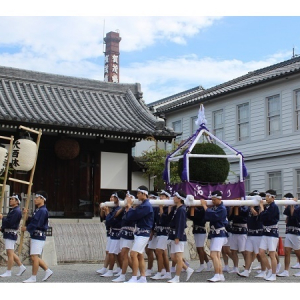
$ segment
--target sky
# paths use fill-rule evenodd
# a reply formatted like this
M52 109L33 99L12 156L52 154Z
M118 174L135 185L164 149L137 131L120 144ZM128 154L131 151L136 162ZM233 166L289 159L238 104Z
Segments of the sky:
M0 65L10 67L104 81L104 55L103 38L107 32L118 31L122 39L120 43L120 83L141 83L144 102L150 103L195 87L200 86L206 89L225 82L247 73L292 58L293 52L300 55L300 17L292 14L294 8L288 5L289 0L285 2L290 11L284 11L281 6L276 10L273 4L273 11L268 7L259 6L261 10L257 9L259 1L252 1L252 6L244 6L244 11L239 6L240 1L224 1L228 5L195 9L192 4L201 2L186 0L186 10L181 7L159 5L159 1L152 1L152 6L141 7L140 2L132 0L126 1L103 2L97 10L94 5L88 5L91 0L83 1L87 4L83 7L79 5L60 5L59 10L54 8L57 1L53 1L52 12L48 5L44 8L39 6L41 2L28 0L1 10L0 23ZM133 7L141 9L134 12ZM28 9L31 3L34 9ZM215 5L218 0L210 2ZM272 13L267 15L264 11Z

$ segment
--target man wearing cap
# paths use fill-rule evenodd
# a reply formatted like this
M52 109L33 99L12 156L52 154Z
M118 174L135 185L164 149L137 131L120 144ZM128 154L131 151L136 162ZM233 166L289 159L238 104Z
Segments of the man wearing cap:
M161 205L158 207L158 211L154 210L155 216L154 218L156 223L156 228L155 226L156 234L156 241L157 239L156 245L155 252L157 260L158 271L155 275L150 278L155 280L164 279L171 279L171 275L170 271L169 260L167 251L168 239L168 234L170 229L169 225L168 214L168 207ZM169 200L171 194L166 191L162 190L159 194L160 200ZM165 269L166 273L164 275L161 271Z
M263 225L263 230L262 237L260 243L259 250L259 254L261 259L262 271L255 277L261 277L268 281L276 281L276 269L277 265L276 254L276 249L278 244L279 236L278 224L279 218L279 209L274 201L276 197L276 191L271 189L266 192L266 200L267 204L265 208L264 205L263 200L260 200L259 220L261 220ZM271 262L270 266L268 259L266 255L266 250L269 250L269 255ZM273 269L267 272L266 268Z
M21 211L19 207L20 203L19 195L15 194L10 197L9 202L10 210L6 217L3 218L3 216L0 212L0 219L2 219L2 225L1 230L4 239L6 252L8 257L7 268L6 272L0 275L0 277L11 277L11 269L14 262L19 266L19 271L15 276L21 276L25 272L26 268L21 262L18 256L14 253L14 249L17 239L17 235L22 215Z
M299 221L297 217L297 210L300 205L287 205L283 213L283 214L287 216L286 221L286 228L284 244L285 255L284 259L284 263L285 267L284 271L276 276L283 277L288 277L289 275L290 258L291 250L293 249L298 259L300 259L300 225ZM288 200L293 200L297 202L297 199L290 193L285 194L283 199ZM294 213L295 211L296 209L296 213Z
M210 227L209 238L211 239L210 244L210 255L212 259L214 267L215 275L211 278L207 280L211 282L225 281L225 279L222 270L221 256L221 252L222 246L226 244L227 242L228 235L225 229L227 222L227 211L222 201L222 193L217 190L211 193L211 198L213 206L212 208L208 208L207 203L204 199L201 199L201 204L205 211L205 219L210 222Z
M37 208L36 208L32 216L28 218L26 222L26 226L21 227L21 231L29 231L31 239L30 242L30 255L32 262L32 276L23 282L26 283L31 283L36 282L36 277L39 267L45 270L45 275L42 281L45 281L52 276L53 272L48 267L46 263L39 257L42 253L46 238L46 232L48 228L48 211L45 205L45 203L48 197L47 193L44 191L39 191L35 194L34 203Z
M180 282L180 274L183 267L186 271L187 275L186 281L188 281L194 271L193 269L189 267L184 263L183 258L184 249L187 239L185 231L186 226L186 206L183 204L186 198L186 194L181 190L174 193L173 200L175 205L170 212L169 217L170 222L169 224L170 228L169 235L168 239L171 240L171 254L174 254L174 258L176 263L176 270L174 278L168 281L168 283L176 283Z
M105 210L106 218L106 225L111 228L110 235L110 243L108 251L109 255L109 269L104 273L99 276L106 277L113 277L113 269L116 259L119 263L120 267L117 268L117 275L121 270L121 262L119 253L121 252L120 245L120 237L119 235L121 228L122 219L117 218L115 217L118 210L120 210L119 201L124 200L125 196L125 191L118 191L110 195L113 199L115 206L109 211L108 206Z
M127 211L125 219L129 221L129 220L136 221L137 231L135 232L135 236L134 243L131 250L130 254L132 261L132 278L126 282L131 283L146 283L147 281L145 271L144 251L150 236L151 231L153 226L154 218L153 210L152 206L149 201L148 196L148 188L144 186L140 186L137 190L137 199L142 202L136 208L132 208L133 200L130 198L127 199ZM138 268L140 271L141 276L139 280L137 279Z

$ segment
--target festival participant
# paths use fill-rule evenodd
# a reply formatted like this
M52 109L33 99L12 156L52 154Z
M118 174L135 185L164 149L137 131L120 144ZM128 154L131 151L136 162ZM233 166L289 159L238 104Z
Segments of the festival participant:
M249 277L250 271L251 266L253 261L258 254L259 257L259 248L261 237L262 237L263 225L258 216L259 214L259 206L249 206L248 209L247 225L248 229L247 238L245 248L245 268L243 272L237 274L242 277ZM253 196L258 195L253 192L249 194L249 196Z
M276 272L277 262L275 254L279 238L278 224L279 218L279 209L274 201L276 197L276 191L271 189L266 192L266 200L267 204L265 208L262 200L260 200L259 220L261 220L263 224L263 230L262 237L259 248L259 254L261 258L262 271L255 277L261 277L268 281L276 281ZM266 256L266 250L270 251L269 252L269 256L271 261L271 265ZM271 268L270 272L267 272L266 268L270 269Z
M207 234L205 224L206 224L205 215L205 211L202 206L198 207L190 206L187 210L187 218L188 218L193 221L193 232L196 247L200 262L200 264L199 268L194 271L198 273L199 273L206 269L208 271L210 271L212 267L212 263L210 262L204 249L204 246ZM204 262L206 262L206 267L204 263Z
M183 267L186 271L187 275L186 281L188 281L194 271L193 269L189 267L184 263L183 258L184 249L187 239L185 231L186 226L186 207L184 203L186 195L181 189L174 194L173 198L175 206L172 209L169 215L170 224L169 222L170 229L168 238L171 242L171 252L174 256L176 264L176 272L174 278L169 280L168 283L176 283L180 282L180 274Z
M238 252L242 253L245 262L245 248L247 237L247 223L248 207L246 206L235 206L233 209L233 214L231 232L232 234L230 240L230 248L234 265L233 269L228 273L237 273L239 272L238 265L239 260L238 256Z
M229 266L229 258L233 261L232 253L230 249L230 241L232 233L231 234L232 222L233 207L231 206L226 206L227 214L227 221L228 221L225 227L226 231L227 231L228 235L227 243L226 244L222 246L222 250L221 250L223 262L224 262L224 266L222 270L223 272L227 272L227 273L231 271L231 269Z
M145 249L145 252L147 256L147 268L145 273L147 278L147 276L151 276L153 272L153 268L154 256L157 243L157 236L156 229L157 217L159 212L159 208L157 207L153 207L154 219L153 227L151 231L150 237L147 245ZM150 191L148 196L149 200L154 200L158 199L158 195L155 191Z
M22 264L19 258L14 251L15 244L17 240L17 234L22 216L21 211L19 207L21 201L18 195L14 194L9 198L9 202L10 210L5 218L0 212L0 219L2 219L2 224L1 231L3 234L6 252L8 257L7 268L6 272L0 275L0 277L11 277L11 271L14 261L19 267L19 271L15 276L20 276L26 271L26 267Z
M111 229L110 234L110 243L108 251L109 255L109 268L105 273L100 275L100 276L105 277L111 277L114 275L113 271L114 263L115 265L115 260L118 260L120 266L121 266L121 262L119 252L120 254L120 237L119 235L121 227L121 219L115 218L116 212L122 208L119 205L119 200L123 201L125 197L125 192L120 190L112 194L111 197L113 197L114 201L115 207L112 208L110 212L108 207L105 208L106 221L107 227L108 225ZM121 271L120 267L118 270L117 268L117 274Z
M128 210L129 209L127 204L126 204L128 199L135 199L134 195L130 194L128 190L125 199L125 206L120 209L116 212L115 217L121 220L120 241L120 248L121 250L120 255L120 259L122 263L122 270L120 276L112 280L114 282L124 282L125 280L125 276L128 266L129 265L132 269L132 265L131 262L129 258L129 252L132 248L134 241L135 224L136 222L131 220L127 220L126 218L126 214Z
M132 207L133 202L132 199L128 198L127 201L128 210L124 218L128 221L136 221L137 230L135 233L134 243L131 250L130 254L132 261L132 278L126 282L131 283L146 283L147 281L145 271L145 263L143 254L148 241L150 237L151 230L153 227L154 217L152 205L150 203L148 197L148 188L144 186L140 186L137 190L137 199L143 202L134 209ZM138 281L137 278L138 268L140 271L141 278Z
M32 283L36 282L36 277L39 267L45 270L45 275L41 281L45 281L49 279L52 275L53 271L49 269L46 263L39 257L42 253L46 238L46 232L48 228L48 211L45 205L46 200L48 199L48 194L44 191L39 191L35 193L34 203L36 208L32 216L28 218L26 222L26 226L22 226L20 230L24 232L27 231L30 233L30 257L32 261L32 275L26 280L22 282L27 283ZM25 214L27 211L25 208L24 210Z
M298 205L287 205L283 213L283 214L287 216L286 221L286 228L284 244L285 255L284 258L284 271L276 275L279 277L288 277L289 275L290 260L290 256L292 248L298 259L300 259L300 224L295 215L294 217L294 210L298 208ZM285 194L283 199L296 201L298 200L290 193Z
M168 240L168 233L170 229L169 225L168 216L168 206L159 205L159 211L154 210L154 219L156 223L155 232L156 230L157 240L156 247L155 251L157 260L158 271L155 275L150 278L156 280L165 279L171 279L171 274L170 270L168 254L167 250ZM160 200L167 200L172 196L166 191L162 190L159 194ZM165 268L165 274L162 273Z
M294 207L293 216L297 221L298 223L298 229L300 226L300 206L299 206L295 208ZM292 276L300 277L300 272L296 273ZM299 263L300 259L299 256L297 254L297 260ZM299 235L297 239L297 240L299 244ZM299 234L299 231L298 232Z
M227 222L227 211L222 201L222 193L217 190L212 193L211 199L214 207L208 209L207 202L203 199L201 199L201 204L205 211L205 219L210 222L210 230L208 238L211 238L210 245L210 255L212 259L214 267L215 275L211 278L207 280L211 282L225 281L225 279L222 270L221 256L221 252L222 246L226 244L227 242L228 235L225 228Z
M106 212L109 213L109 211L108 207L103 206L102 208L100 205L100 220L101 222L105 222L106 232L106 253L104 262L104 266L100 269L96 271L96 273L101 275L106 273L109 263L109 256L110 238L110 230L111 230L110 226L107 225L106 220ZM113 202L114 201L114 197L111 196L109 200Z

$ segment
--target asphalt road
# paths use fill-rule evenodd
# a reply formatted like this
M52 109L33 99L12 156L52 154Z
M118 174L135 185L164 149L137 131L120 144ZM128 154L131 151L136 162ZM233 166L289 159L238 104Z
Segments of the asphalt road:
M119 284L111 282L111 280L117 277L108 278L99 276L95 271L103 266L100 264L81 264L78 263L74 264L61 264L54 266L49 266L54 273L48 280L42 284L55 283L104 283ZM224 273L225 278L225 282L218 282L218 284L231 283L266 283L270 284L275 283L300 283L300 277L291 276L300 271L300 269L290 269L290 277L277 277L277 280L273 282L268 282L261 278L254 278L257 274L255 270L253 270L248 278L243 278L235 274ZM0 283L22 283L22 281L30 277L31 273L31 266L26 266L27 268L26 272L20 277L13 275L18 272L18 267L14 266L12 270L12 276L10 277L0 278ZM203 283L214 284L206 280L214 276L214 271L204 271L200 273L194 272L191 277L188 283ZM154 280L147 277L147 283L166 283L168 280ZM37 282L40 282L44 276L44 271L40 268L37 275ZM190 267L196 270L199 266L199 262L195 260L190 262ZM180 278L181 283L186 283L186 273L182 271ZM296 263L296 259L295 255L291 255L291 266ZM243 271L243 261L241 258L239 269ZM282 265L281 272L283 269L284 257L280 257L280 261ZM126 275L127 280L131 278L131 269ZM1 274L5 272L6 267L1 266L0 270ZM154 264L154 274L156 273L157 269L156 261Z

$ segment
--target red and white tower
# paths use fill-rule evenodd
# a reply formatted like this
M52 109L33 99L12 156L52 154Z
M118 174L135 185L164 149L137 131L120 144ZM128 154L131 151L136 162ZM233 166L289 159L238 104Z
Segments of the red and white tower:
M109 32L104 39L104 42L106 46L104 52L105 56L104 77L104 81L109 82L119 83L119 71L120 73L119 64L119 54L120 56L119 48L119 44L121 40L120 35L119 37L119 32Z

